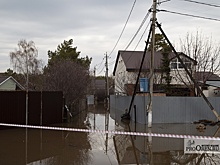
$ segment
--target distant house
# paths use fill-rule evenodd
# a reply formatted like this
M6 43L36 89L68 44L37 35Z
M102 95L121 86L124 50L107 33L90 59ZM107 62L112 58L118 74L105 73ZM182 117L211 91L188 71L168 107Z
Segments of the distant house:
M114 68L113 74L115 82L115 93L129 95L130 91L128 90L132 89L133 90L132 86L134 86L140 66L141 62L144 52L142 51L118 51L116 62ZM184 85L189 79L183 67L174 53L170 53L169 55L170 65L170 76L172 77L171 82L172 85ZM161 53L162 52L155 52L154 59L154 85L157 84L161 84L165 82L163 81L162 80L162 61L163 57ZM179 52L179 56L183 61L186 67L191 71L192 75L195 75L195 67L197 63L197 62L188 56L183 53ZM141 77L145 77L149 79L150 65L151 52L147 52L144 61L144 63L142 68ZM181 79L177 78L177 74L181 75ZM192 82L188 82L189 85Z
M106 80L104 79L96 79L95 82L95 86L94 90L95 88L95 93L96 101L99 102L104 102L104 100L105 100L107 96L105 95L107 94L106 91ZM114 92L111 87L109 90L109 94L113 94Z
M196 79L198 83L199 81L201 88L202 86L203 93L206 95L204 96L211 97L220 97L220 77L218 75L214 74L211 72L196 72Z
M104 102L104 101L106 97L106 83L104 79L99 79L95 80L95 96L97 101L100 102Z
M0 91L7 91L5 90L10 91L20 90L24 90L26 89L11 76L0 76Z

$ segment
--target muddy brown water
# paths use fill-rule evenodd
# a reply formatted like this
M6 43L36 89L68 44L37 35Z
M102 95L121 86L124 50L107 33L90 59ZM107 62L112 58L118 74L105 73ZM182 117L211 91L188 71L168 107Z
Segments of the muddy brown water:
M203 155L191 154L184 154L184 150L183 139L171 138L166 138L152 137L152 143L149 137L124 135L102 134L92 133L74 132L50 130L15 128L0 130L0 165L95 165L140 164L162 164L168 165L181 164L220 164L220 156L216 154L207 154ZM120 121L120 119L112 119L108 112L106 114L106 109L103 105L99 105L94 108L90 108L77 116L69 123L65 123L53 125L53 126L77 128L107 130L127 131L138 132L146 132L150 131L155 133L185 134L207 136L219 135L220 134L215 132L218 130L218 126L207 126L205 130L198 131L195 124L154 124L151 130L150 130L144 125L136 124L132 122L126 123Z

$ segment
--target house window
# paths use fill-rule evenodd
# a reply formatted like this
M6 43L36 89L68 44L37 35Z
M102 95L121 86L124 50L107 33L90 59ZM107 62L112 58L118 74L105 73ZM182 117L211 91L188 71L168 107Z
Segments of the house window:
M183 70L184 68L178 59L178 58L174 59L170 62L170 69L173 70ZM186 68L189 69L191 68L191 64L190 60L185 58L180 58L182 59L184 64L185 64Z

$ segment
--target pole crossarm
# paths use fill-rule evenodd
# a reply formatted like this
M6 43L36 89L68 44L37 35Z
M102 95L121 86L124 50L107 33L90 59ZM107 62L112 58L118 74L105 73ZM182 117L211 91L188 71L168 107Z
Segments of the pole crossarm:
M207 98L204 94L202 90L200 88L198 84L195 80L192 75L189 71L185 65L183 61L180 57L178 53L177 53L175 49L169 40L162 28L160 24L156 21L157 26L165 38L171 48L181 64L189 77L190 77L191 80L194 84L199 93L203 98L207 104L210 108L211 110L217 118L219 121L220 119L220 117L215 109Z

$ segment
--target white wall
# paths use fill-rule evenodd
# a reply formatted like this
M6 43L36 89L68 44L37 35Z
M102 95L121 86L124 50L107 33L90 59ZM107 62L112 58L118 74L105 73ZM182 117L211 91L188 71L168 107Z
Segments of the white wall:
M0 90L16 90L16 83L12 80L10 79L8 80L0 86Z
M220 91L218 90L214 90L218 88L210 86L208 88L208 96L211 97L220 97Z
M120 55L119 58L117 66L115 73L115 78L114 76L115 82L115 93L122 93L126 92L124 90L124 86L127 76L127 74L125 64Z

